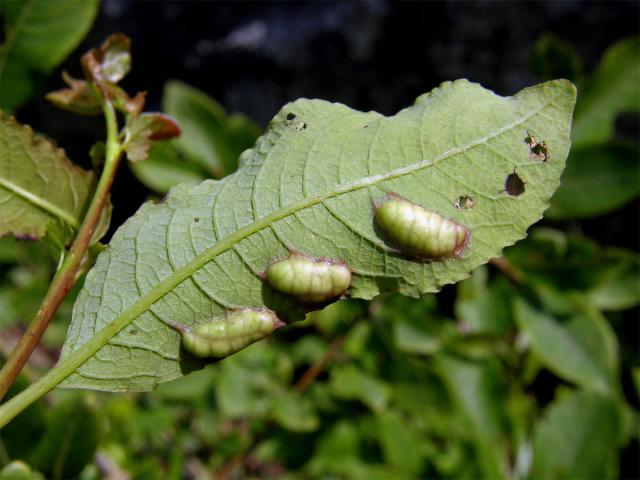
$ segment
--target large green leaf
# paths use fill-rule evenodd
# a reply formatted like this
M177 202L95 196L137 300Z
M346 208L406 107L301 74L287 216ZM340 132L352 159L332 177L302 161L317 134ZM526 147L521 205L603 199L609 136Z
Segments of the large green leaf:
M562 177L562 184L551 200L551 207L547 213L549 217L557 219L584 218L603 214L620 207L640 194L640 148L636 143L608 142L601 144L575 149L571 153L567 162L567 167Z
M203 92L182 82L174 80L166 83L163 96L163 111L177 119L182 129L182 135L174 142L176 146L188 159L208 172L210 176L217 178L227 175L237 168L238 157L242 151L250 147L258 136L259 130L251 121L238 114L228 117L222 107L213 99Z
M615 336L606 320L594 312L579 313L562 323L554 321L549 315L533 308L520 298L515 302L516 319L521 330L527 334L533 351L538 355L549 369L561 377L605 394L614 392L618 374L618 354Z
M88 201L92 192L95 176L70 162L62 149L58 149L47 140L34 134L28 126L20 125L13 119L0 112L0 236L7 235L37 239L47 235L58 244L66 244L73 236L74 232L79 226ZM110 207L104 209L104 213L93 237L97 240L103 235L108 227Z
M376 426L379 440L384 456L386 463L394 466L399 469L409 478L416 478L421 472L423 463L422 452L417 447L420 443L421 438L418 435L409 419L403 417L395 411L389 410L376 417Z
M314 100L300 100L283 107L254 148L241 155L239 172L220 181L206 181L197 186L181 185L174 188L162 204L147 203L116 232L108 249L100 255L76 303L62 361L111 323L83 352L93 352L110 338L109 344L92 357L64 382L64 386L118 390L146 390L181 375L192 366L180 358L180 336L162 322L170 320L192 325L234 307L267 305L288 321L296 320L306 308L268 288L258 276L274 258L282 257L293 247L307 254L345 260L355 274L348 295L368 299L383 291L397 291L414 297L439 290L442 285L463 279L476 267L499 255L502 249L525 236L527 228L540 218L558 184L569 147L569 130L576 89L567 81L553 81L523 90L514 97L500 97L478 85L462 80L442 85L393 117L355 111L343 105ZM465 225L472 234L470 246L459 258L427 262L407 258L389 248L373 224L371 201L381 199L390 190ZM547 143L553 159L545 163L530 158L525 138L528 132ZM526 183L526 192L516 197L504 191L505 179L515 171ZM474 197L474 208L457 209L456 200L462 195Z
M506 385L504 381L504 371L497 362L471 362L461 360L451 355L439 354L436 358L437 364L458 410L469 426L476 450L476 460L486 478L504 478L508 476L508 460L506 448L507 440L507 419L505 411L506 401Z
M576 146L591 145L610 139L614 129L614 121L616 116L623 112L640 112L640 37L633 37L626 40L618 42L606 51L599 66L586 83L584 90L580 92L580 98L576 108L572 139Z
M622 427L621 413L613 400L591 392L581 392L572 394L553 403L540 423L535 433L532 478L576 479L599 478L615 478L610 468L615 465L615 452L620 439Z
M11 111L22 103L32 94L37 75L45 75L61 62L79 43L91 27L98 10L99 0L49 0L45 1L33 0L7 0L2 2L2 12L4 20L5 40L0 47L0 108Z

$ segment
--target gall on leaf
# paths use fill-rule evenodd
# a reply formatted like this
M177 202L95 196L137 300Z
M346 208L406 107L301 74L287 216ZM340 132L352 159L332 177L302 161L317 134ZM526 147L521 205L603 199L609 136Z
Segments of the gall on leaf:
M183 346L185 350L200 358L223 358L267 337L275 330L286 325L268 308L255 309L250 307L230 311L209 321L190 327L174 322L165 322L170 326L181 333Z
M412 202L392 192L384 198L380 203L374 206L376 223L392 243L403 253L410 257L424 259L441 259L458 256L467 248L471 235L470 231L464 226Z
M277 261L271 264L263 276L271 287L281 292L294 297L303 302L310 303L321 303L342 295L351 286L352 273L349 267L342 261L337 261L322 257L310 257L297 252L292 252L289 257Z

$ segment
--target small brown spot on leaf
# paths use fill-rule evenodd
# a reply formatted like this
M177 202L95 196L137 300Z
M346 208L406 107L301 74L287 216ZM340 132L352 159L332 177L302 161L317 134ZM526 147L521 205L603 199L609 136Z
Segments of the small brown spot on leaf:
M199 223L200 219L197 217L195 218L194 219L194 223Z

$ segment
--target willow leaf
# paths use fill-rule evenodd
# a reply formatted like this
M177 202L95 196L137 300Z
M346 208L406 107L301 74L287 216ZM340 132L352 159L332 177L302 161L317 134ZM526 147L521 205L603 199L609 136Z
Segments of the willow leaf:
M74 356L74 363L96 351L64 382L62 386L108 390L149 390L198 366L181 351L179 334L165 324L169 321L192 325L209 319L230 308L266 306L274 310L288 322L300 318L304 307L265 286L260 275L274 259L287 255L289 248L311 255L344 260L354 272L349 296L369 299L383 291L397 291L415 297L463 279L476 267L499 255L502 249L524 237L529 226L540 218L558 184L569 148L570 126L576 91L568 81L555 81L528 88L513 97L500 97L478 85L462 80L442 85L393 117L355 111L343 105L304 99L288 104L277 114L254 148L241 154L239 171L219 181L208 180L198 185L180 185L172 189L163 203L147 203L118 230L107 249L100 255L75 304L61 363L89 341L91 345ZM429 262L412 260L390 249L374 225L371 203L393 191L467 227L473 237L461 257ZM551 157L546 163L530 156L529 134L546 143ZM504 191L506 178L514 172L525 182L525 193L515 197ZM462 209L459 196L473 197Z
M0 112L0 236L11 235L22 238L39 239L45 236L61 245L68 243L78 228L95 182L94 174L74 165L66 156L64 151L56 147L45 138L37 135L28 126L19 124L12 118ZM110 205L107 205L94 236L96 241L105 233L109 223Z

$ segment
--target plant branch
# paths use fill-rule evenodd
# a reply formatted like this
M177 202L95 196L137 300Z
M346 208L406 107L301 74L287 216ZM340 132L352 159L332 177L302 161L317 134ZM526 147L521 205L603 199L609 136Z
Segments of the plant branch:
M110 101L106 100L102 103L106 121L107 135L105 164L88 210L79 229L69 253L54 277L47 293L38 311L24 334L0 371L0 400L4 396L28 360L62 301L75 282L77 274L86 255L91 239L102 214L121 158L122 150L118 138L118 128L115 111Z
M523 284L524 280L522 272L515 267L504 257L498 257L490 260L490 263L504 273L509 279L518 284Z

